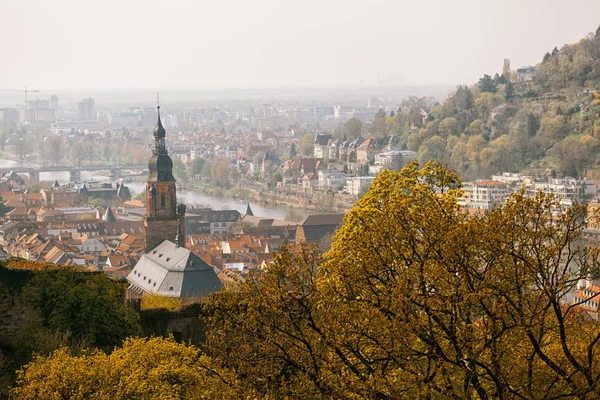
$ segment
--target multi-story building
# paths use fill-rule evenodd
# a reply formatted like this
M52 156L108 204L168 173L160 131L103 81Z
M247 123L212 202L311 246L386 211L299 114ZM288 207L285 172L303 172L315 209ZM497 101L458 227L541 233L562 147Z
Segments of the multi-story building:
M325 159L329 158L329 149L328 144L332 139L332 135L328 134L316 134L314 142L314 158L320 158Z
M350 177L346 178L346 188L347 192L356 196L357 196L367 191L369 187L372 183L375 178L373 177L362 176L358 177Z
M80 120L87 121L96 121L96 114L94 100L93 98L86 98L88 99L83 99L77 103L78 107L78 115Z
M577 202L585 202L588 198L593 198L596 194L597 187L593 179L589 178L578 179L569 177L561 178L553 178L549 177L547 182L536 182L530 185L527 185L527 194L533 196L540 191L546 194L551 194L558 198L563 205L572 205Z
M404 150L390 150L385 152L376 154L375 157L375 165L383 166L392 164L397 161L416 159L416 153L412 151Z
M328 171L318 170L318 187L323 190L334 189L338 188L340 186L344 186L346 182L346 176L344 172L338 171Z
M490 210L503 204L506 200L510 193L509 189L505 183L497 181L477 181L473 182L464 183L463 189L464 195L463 199L460 203L465 207L471 209Z
M598 311L600 308L600 287L596 286L592 280L586 279L582 279L577 286L577 290L573 297L572 304L577 306L581 310L585 312L594 320L598 320Z
M334 118L340 120L345 121L353 117L354 117L355 111L356 110L352 107L340 106L335 106L334 109Z
M217 234L224 234L231 233L232 228L240 219L241 215L237 210L233 210L191 209L186 213L186 229L191 235L204 233Z
M2 123L5 126L18 125L20 122L20 115L19 110L12 108L7 108L0 110L0 114Z
M55 112L58 111L59 107L58 96L56 95L51 95L50 98L50 103L49 107L55 111Z

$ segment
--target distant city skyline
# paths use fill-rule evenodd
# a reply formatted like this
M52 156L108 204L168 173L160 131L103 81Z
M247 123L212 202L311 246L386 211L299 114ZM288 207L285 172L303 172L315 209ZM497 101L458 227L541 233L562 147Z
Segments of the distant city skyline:
M307 0L291 5L275 0L200 2L189 0L160 1L68 0L49 2L42 0L0 0L0 52L4 57L0 77L0 89L20 89L26 86L42 90L130 90L334 87L389 86L442 86L474 83L484 74L501 73L503 58L511 59L512 69L540 62L544 53L564 44L578 41L600 25L600 2L596 0L534 0L528 1L508 0L501 3L466 0L450 2L441 0L409 1Z

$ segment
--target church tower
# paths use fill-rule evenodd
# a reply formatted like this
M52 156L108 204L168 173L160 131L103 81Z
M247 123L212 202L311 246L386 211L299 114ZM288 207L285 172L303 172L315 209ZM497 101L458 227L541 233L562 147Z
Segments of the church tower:
M185 208L183 204L177 206L176 191L176 181L172 173L173 163L167 152L165 140L166 132L161 122L160 115L160 106L158 106L158 120L153 133L154 137L154 147L153 154L148 163L149 174L146 187L146 214L143 221L145 245L145 253L149 252L165 240L176 241L181 241L181 236L185 237Z

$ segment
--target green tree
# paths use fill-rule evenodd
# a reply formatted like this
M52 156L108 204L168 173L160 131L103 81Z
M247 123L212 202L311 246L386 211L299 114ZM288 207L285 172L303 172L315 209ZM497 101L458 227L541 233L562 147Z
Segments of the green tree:
M446 137L453 135L458 135L460 127L458 121L454 118L450 117L445 119L441 121L438 128L438 132L441 136Z
M512 102L512 101L514 97L514 87L510 80L506 82L504 88L504 92L505 98L507 102Z
M65 332L69 332L75 337L84 338L93 345L109 349L117 345L128 336L141 334L138 315L126 308L125 297L126 284L113 281L103 274L89 274L76 269L65 268L57 271L44 270L36 272L24 289L24 295L30 305L39 312L42 326Z
M360 137L362 133L363 129L363 125L362 121L358 119L353 117L351 118L344 124L343 131L344 136L348 139L355 139Z
M312 156L314 151L314 142L315 138L313 134L305 134L302 138L299 144L299 150L302 155L307 156Z
M386 118L387 117L386 113L384 109L380 108L374 116L374 119Z
M467 86L465 93L465 98L464 107L467 111L468 110L472 109L474 104L473 95L470 89Z
M551 55L548 51L543 57L543 58L542 62L545 63L550 59Z
M479 81L479 84L478 84L480 92L484 93L486 92L493 93L497 91L496 85L494 81L489 75L485 74L484 75Z
M90 206L96 207L100 207L105 208L107 205L107 201L101 198L98 198L90 196L87 200L87 204Z
M527 120L527 132L528 136L532 137L536 135L538 130L540 126L537 118L531 113L529 113Z

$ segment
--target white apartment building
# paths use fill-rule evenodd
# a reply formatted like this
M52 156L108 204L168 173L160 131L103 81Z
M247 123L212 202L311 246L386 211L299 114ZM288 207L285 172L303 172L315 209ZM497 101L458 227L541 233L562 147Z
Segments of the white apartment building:
M384 165L392 163L396 158L401 157L404 161L404 159L408 159L412 160L417 158L416 152L405 150L392 150L381 153L375 155L375 165L379 165L384 166Z
M564 178L548 178L548 182L537 182L527 187L527 194L532 196L541 191L546 194L553 194L559 199L562 204L567 205L571 205L577 202L585 201L586 199L595 197L597 188L593 179L589 178L578 179L569 177Z
M477 181L473 182L464 183L463 190L464 192L463 199L460 203L466 208L485 210L489 210L501 205L506 201L510 194L509 189L505 183L497 181Z
M346 184L346 176L344 172L338 171L326 171L318 170L318 187L324 190L331 189L335 189Z
M367 190L372 183L375 178L373 177L367 177L363 176L361 177L350 177L346 178L346 188L347 192L356 196Z

